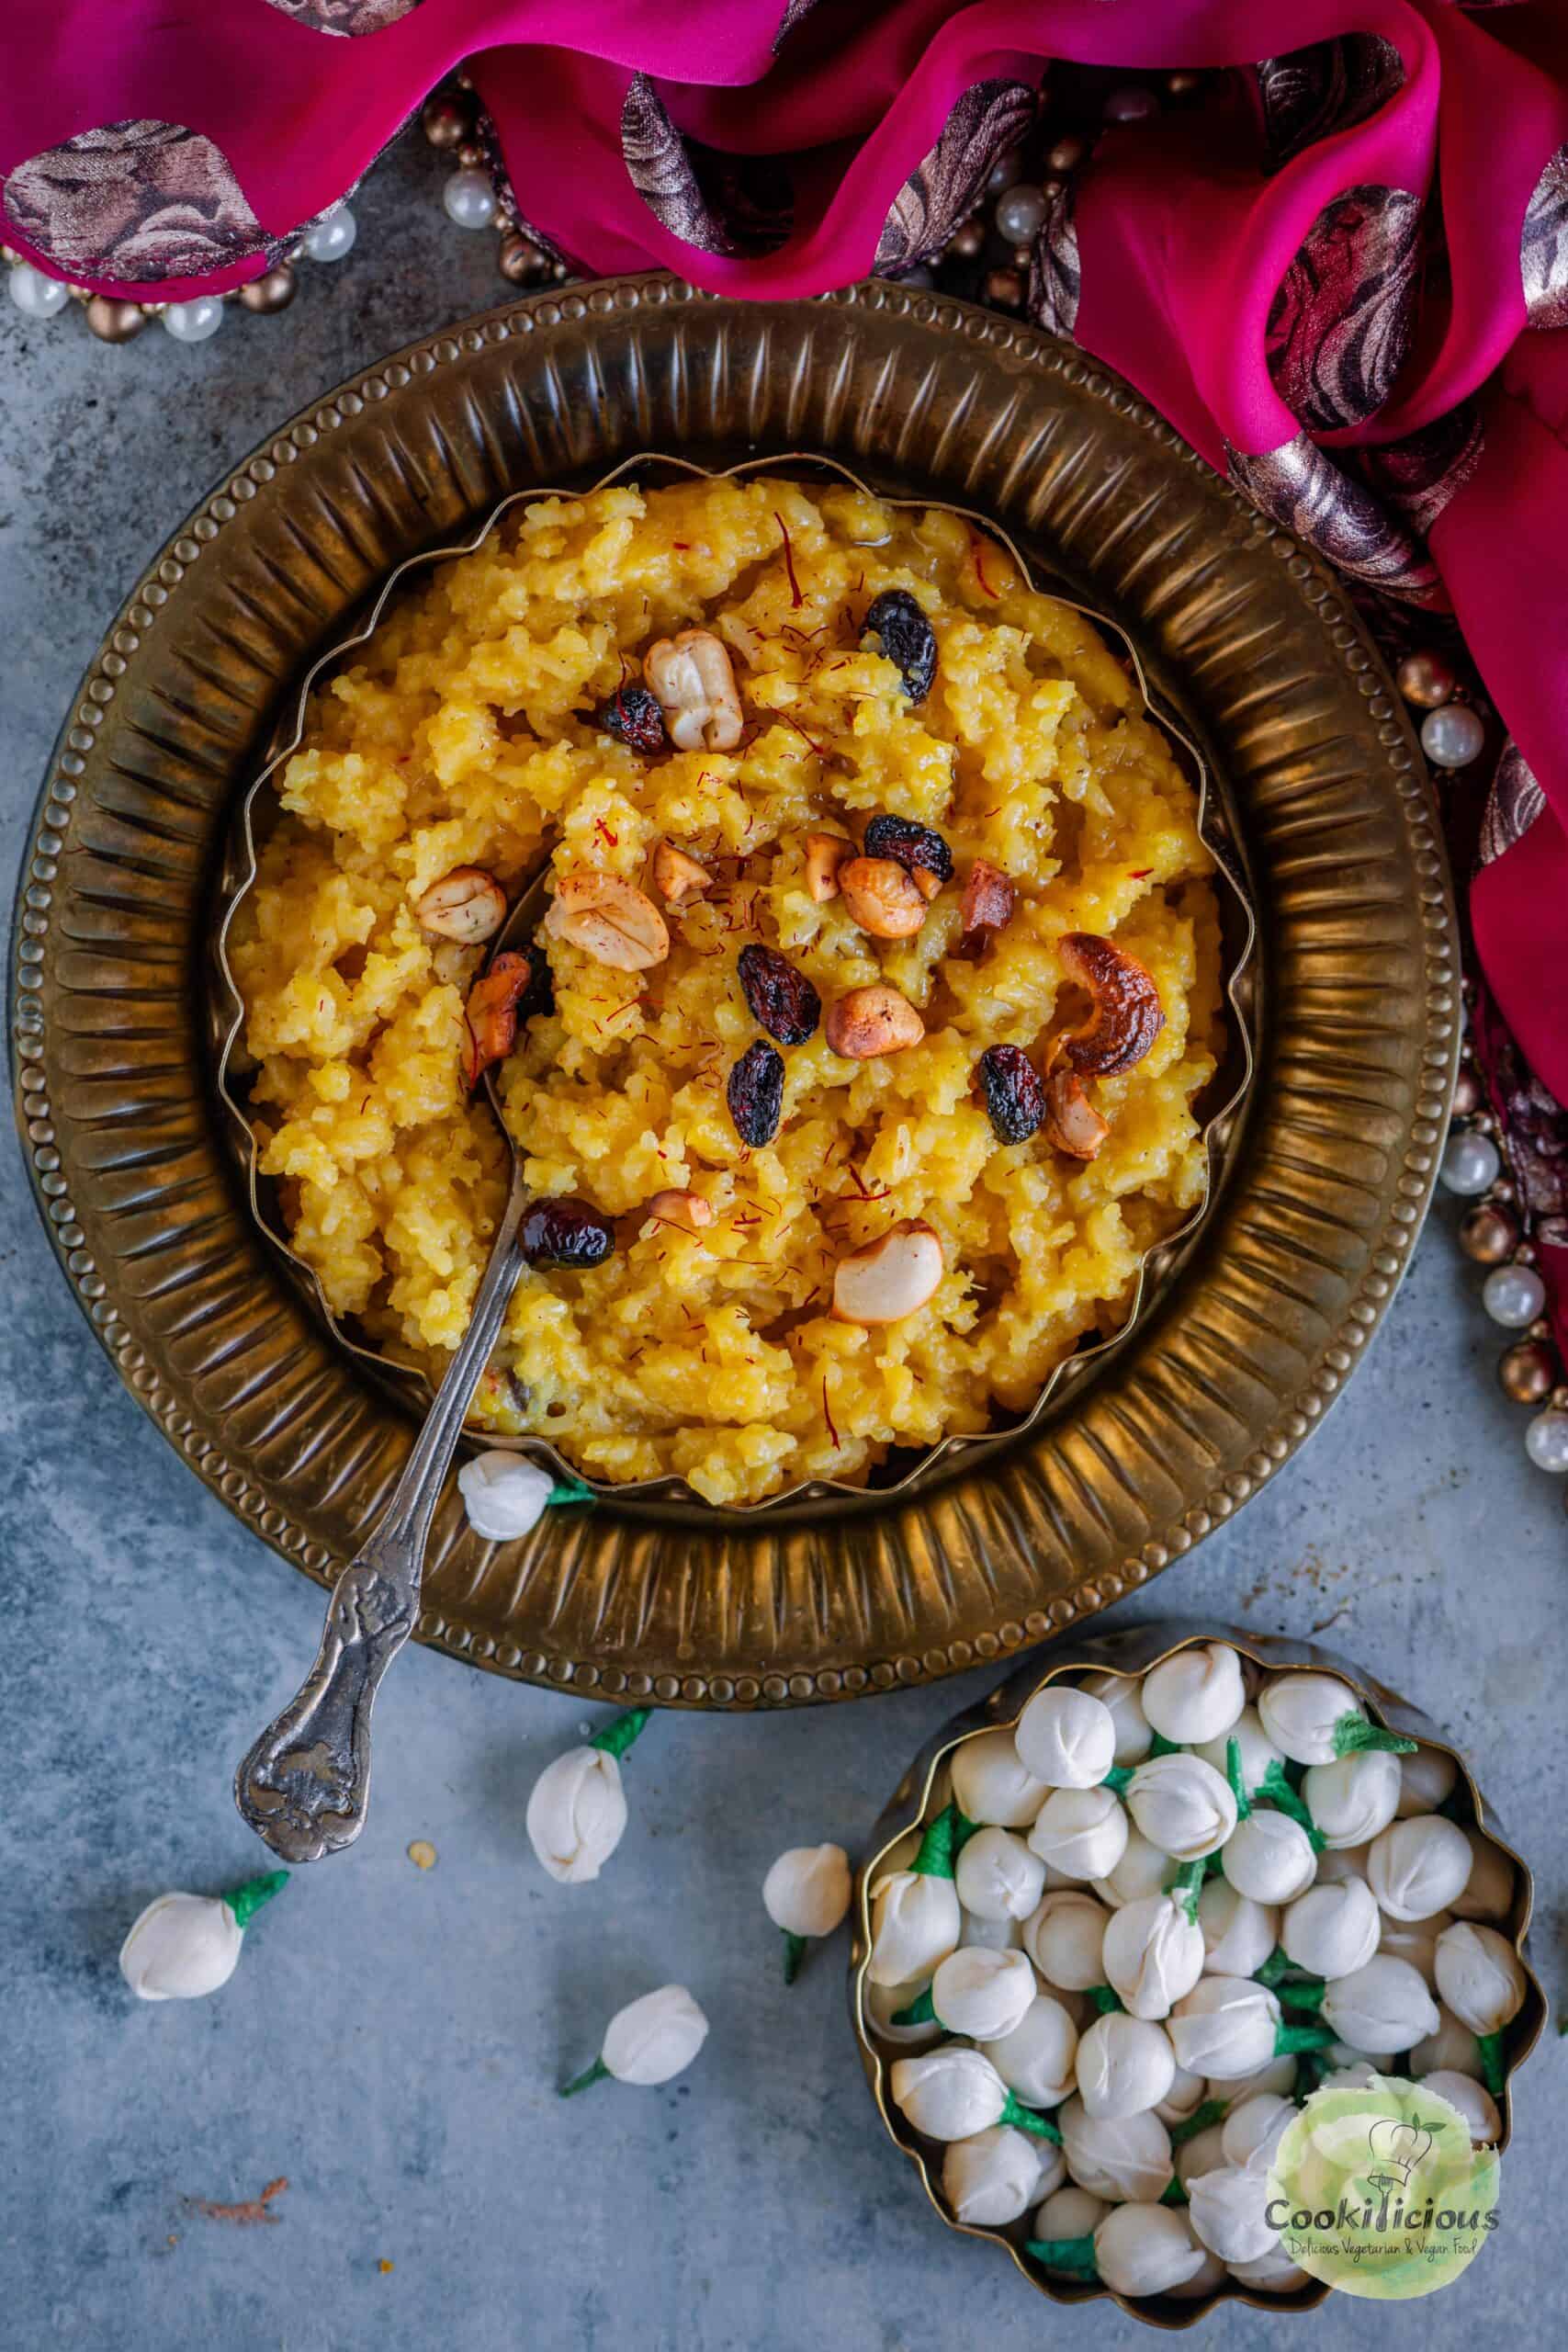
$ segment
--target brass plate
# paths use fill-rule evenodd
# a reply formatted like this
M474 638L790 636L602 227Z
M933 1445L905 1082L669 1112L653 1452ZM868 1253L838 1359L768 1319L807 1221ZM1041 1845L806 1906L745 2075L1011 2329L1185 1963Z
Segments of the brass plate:
M659 276L531 299L406 350L310 407L222 482L137 583L91 670L52 760L24 875L12 973L17 1110L43 1214L75 1291L133 1393L234 1513L320 1582L330 1581L392 1486L411 1443L406 1410L334 1344L252 1223L215 1094L204 1011L217 871L232 811L299 678L400 560L459 537L512 490L589 481L631 451L663 447L716 466L753 451L818 449L894 491L978 508L1078 600L1109 614L1137 643L1156 697L1199 746L1229 812L1259 921L1258 1079L1209 1221L1163 1300L1028 1439L908 1502L856 1510L836 1498L738 1521L655 1502L551 1513L522 1545L481 1545L449 1487L434 1528L419 1637L498 1671L615 1696L728 1708L843 1697L928 1679L1004 1655L1103 1606L1188 1550L1286 1460L1337 1392L1398 1282L1429 1194L1458 1055L1456 922L1425 772L1403 711L1337 582L1294 541L1252 512L1132 393L1073 350L993 313L874 281L818 303L729 304Z
M1195 1644L1223 1641L1255 1666L1276 1670L1319 1668L1343 1677L1379 1721L1395 1732L1437 1747L1459 1767L1455 1817L1483 1831L1515 1864L1515 1900L1508 1919L1497 1923L1518 1952L1527 1981L1526 2003L1505 2031L1505 2080L1498 2100L1502 2126L1497 2145L1505 2153L1511 2140L1513 2077L1534 2050L1545 2025L1547 2005L1526 1940L1534 1904L1533 1873L1490 1814L1464 1755L1424 1713L1334 1650L1289 1636L1265 1636L1220 1623L1181 1624L1156 1621L1116 1634L1055 1645L1047 1662L1033 1660L1009 1676L987 1699L954 1717L924 1745L872 1832L869 1856L855 1881L849 1985L850 2012L867 2083L887 2133L910 2159L938 2218L958 2233L990 2241L1008 2256L1032 2288L1055 2303L1075 2304L1107 2299L1146 2324L1176 2329L1189 2327L1220 2302L1240 2301L1279 2315L1316 2308L1331 2290L1312 2280L1291 2295L1269 2295L1230 2281L1214 2294L1191 2300L1123 2297L1101 2285L1054 2279L1024 2260L1025 2221L1010 2230L954 2222L941 2199L941 2158L893 2104L878 2039L864 2012L865 1968L871 1951L870 1894L895 1846L942 1808L951 1794L949 1761L954 1748L977 1733L1013 1725L1034 1691L1063 1677L1101 1668L1140 1677L1170 1655Z

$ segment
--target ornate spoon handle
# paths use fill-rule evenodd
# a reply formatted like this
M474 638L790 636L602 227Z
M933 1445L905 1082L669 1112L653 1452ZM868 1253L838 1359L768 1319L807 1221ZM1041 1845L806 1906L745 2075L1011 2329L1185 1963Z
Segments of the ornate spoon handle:
M310 1862L353 1843L365 1826L370 1778L370 1717L380 1679L418 1620L424 1555L431 1521L476 1382L489 1357L523 1262L517 1236L526 1201L519 1169L514 1166L510 1195L463 1340L455 1353L381 1521L342 1573L331 1596L320 1650L299 1690L251 1747L235 1773L235 1799L241 1815L272 1849L288 1863Z

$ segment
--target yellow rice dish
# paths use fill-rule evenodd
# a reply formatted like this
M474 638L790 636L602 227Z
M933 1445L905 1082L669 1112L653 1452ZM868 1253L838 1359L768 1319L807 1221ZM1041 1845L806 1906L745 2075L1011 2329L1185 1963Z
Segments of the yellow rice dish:
M677 1474L714 1503L751 1503L807 1479L863 1480L884 1457L1023 1411L1083 1335L1120 1326L1142 1255L1199 1203L1206 1171L1193 1109L1221 1046L1221 936L1195 797L1122 664L1084 618L1027 585L1004 550L942 511L895 511L855 491L761 477L533 502L475 552L441 565L316 695L231 942L265 1173L276 1179L293 1246L375 1345L438 1376L462 1333L507 1189L505 1154L482 1089L469 1094L478 1014L467 1002L490 949L429 927L431 910L492 883L510 899L547 858L566 888L546 936L555 1004L524 1019L497 1075L532 1193L586 1202L613 1232L613 1252L585 1272L541 1262L525 1270L473 1412L492 1431L546 1436L585 1475L615 1483ZM739 715L668 706L655 751L616 737L649 678L693 677L666 642L694 630L722 646ZM1063 1058L1100 1011L1077 936L1144 1001L1141 1058ZM772 949L823 1013L801 1043L773 1044L740 982L745 947ZM1021 1142L1004 1141L981 1060L995 1046L1055 1108ZM730 1081L743 1057L783 1090L772 1140L743 1140ZM888 590L936 660L926 691L897 631L868 631L867 608ZM565 913L596 899L641 962L603 960L604 929ZM852 1027L844 1002L874 1012L897 999L890 1049ZM914 1305L876 1320L863 1297L903 1281ZM929 831L949 857L948 878L919 862ZM1059 1142L1076 1113L1094 1156Z

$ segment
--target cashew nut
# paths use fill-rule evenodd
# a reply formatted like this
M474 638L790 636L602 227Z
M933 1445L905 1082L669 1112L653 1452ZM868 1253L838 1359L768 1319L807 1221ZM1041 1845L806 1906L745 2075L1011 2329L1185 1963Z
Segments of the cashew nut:
M659 639L648 648L644 656L645 675L660 706L671 740L681 751L731 751L739 744L743 729L743 716L728 652L721 640L708 630L685 629L671 639Z
M1087 1161L1096 1157L1110 1130L1110 1124L1090 1102L1081 1080L1070 1069L1057 1068L1044 1078L1045 1117L1044 1125L1047 1138L1058 1150Z
M1057 1040L1057 1048L1080 1074L1102 1077L1116 1075L1135 1066L1148 1053L1163 1027L1165 1017L1152 977L1142 965L1100 935L1073 932L1058 941L1058 954L1066 975L1088 990L1093 1001L1089 1019Z
M838 879L846 911L860 928L879 938L897 938L910 935L921 929L928 905L920 889L902 865L890 859L854 857L840 867Z
M855 857L854 843L840 836L824 831L810 831L805 838L805 864L807 885L812 900L818 904L829 902L839 895L839 876L843 865Z
M459 866L431 885L415 902L414 911L424 931L468 946L493 936L504 921L507 905L505 895L492 875L476 866Z
M902 1050L919 1043L927 1034L919 1012L899 991L886 984L872 984L848 992L830 1006L825 1018L824 1035L832 1051L846 1058L870 1059Z
M961 903L961 924L963 933L971 933L985 929L1000 929L1009 922L1014 910L1016 894L1012 883L1002 870L984 858L976 858L967 878Z
M646 969L665 960L670 951L670 934L661 914L644 892L616 876L585 869L560 877L542 927L547 935L566 941L606 966L624 970Z
M660 840L655 850L652 864L652 879L660 894L671 906L682 907L691 899L704 895L712 886L713 878L707 868L666 840Z
M863 1325L883 1325L905 1318L928 1302L941 1283L945 1268L942 1243L935 1230L924 1220L908 1220L895 1226L887 1234L840 1261L834 1274L832 1313L836 1318Z
M646 1213L649 1216L692 1233L706 1228L714 1223L714 1211L710 1203L701 1194L688 1190L669 1189L659 1192L649 1202Z
M505 951L498 955L469 992L465 1008L464 1072L468 1087L473 1090L486 1068L506 1057L516 1040L517 1005L530 985L535 967L528 954Z

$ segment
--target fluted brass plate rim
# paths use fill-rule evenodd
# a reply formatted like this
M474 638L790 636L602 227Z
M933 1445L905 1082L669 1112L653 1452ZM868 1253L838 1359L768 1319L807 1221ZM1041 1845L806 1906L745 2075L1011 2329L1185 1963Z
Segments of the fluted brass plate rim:
M1034 1436L913 1501L844 1517L822 1504L736 1527L674 1510L554 1511L520 1544L481 1544L449 1487L434 1526L420 1638L500 1672L609 1697L731 1708L855 1697L1005 1657L1162 1571L1273 1476L1338 1393L1396 1287L1430 1193L1459 1052L1457 928L1428 785L1406 718L1340 585L1299 544L1252 511L1126 388L1071 348L997 314L877 281L810 303L730 304L656 276L536 297L407 348L310 405L223 479L143 574L107 635L56 745L24 869L11 971L17 1107L39 1205L65 1273L130 1390L235 1515L320 1582L329 1582L392 1487L411 1442L406 1415L333 1345L254 1229L220 1129L201 971L223 829L291 685L402 558L449 540L513 489L592 479L622 452L669 447L713 462L751 449L821 451L890 489L977 509L1134 639L1159 703L1197 742L1228 808L1260 922L1258 1074L1208 1223L1159 1306Z
M1197 778L1197 831L1213 857L1217 887L1232 909L1235 951L1226 938L1222 989L1230 1013L1224 1061L1235 1074L1228 1089L1216 1077L1203 1091L1214 1101L1201 1126L1204 1168L1201 1195L1187 1216L1138 1260L1131 1298L1118 1328L1079 1346L1049 1371L1030 1410L1001 1429L948 1436L928 1450L897 1480L875 1485L820 1478L800 1482L751 1506L714 1506L677 1476L618 1483L594 1478L540 1436L501 1438L468 1423L467 1433L497 1449L519 1452L536 1461L555 1480L586 1487L602 1500L629 1507L655 1500L742 1525L763 1512L773 1516L803 1501L835 1497L845 1509L874 1510L927 1489L957 1454L976 1469L990 1453L1025 1439L1052 1408L1061 1390L1125 1343L1207 1216L1255 1069L1251 1034L1257 1005L1247 977L1258 941L1254 910L1237 873L1223 808L1198 746L1155 707L1135 642L1109 616L1077 603L1075 608L1121 642L1150 721L1185 752ZM227 952L233 918L259 876L254 818L259 798L304 740L310 701L321 680L373 636L411 573L477 550L514 507L534 498L585 497L663 467L707 481L781 469L823 471L870 497L870 486L836 458L798 451L745 460L716 470L674 454L643 451L623 459L580 493L544 487L510 492L463 540L408 558L389 575L354 632L319 655L296 689L292 722L243 793L215 911L214 959L221 1000L214 1008L218 1091L243 1140L243 1179L252 1218L300 1277L341 1347L393 1379L407 1380L425 1410L434 1393L429 1378L361 1340L333 1311L315 1269L297 1253L263 1201L258 1139L244 1086L233 1077L233 1059L243 1031L246 1007ZM1036 571L1004 530L973 510L933 500L886 498L890 507L934 507L990 530L1032 585L1041 586Z
M1546 1998L1529 1955L1528 1934L1534 1905L1534 1878L1528 1863L1494 1821L1464 1754L1421 1709L1332 1648L1287 1635L1262 1635L1224 1623L1153 1621L1106 1635L1055 1643L1045 1656L1016 1668L981 1702L955 1715L923 1744L872 1831L867 1859L857 1872L852 1908L852 1950L848 1979L850 2014L863 2072L884 2129L914 2165L931 2207L946 2228L1001 2247L1031 2287L1055 2303L1074 2305L1108 2300L1145 2324L1178 2330L1190 2327L1221 2302L1240 2301L1282 2317L1316 2308L1332 2290L1315 2280L1289 2296L1271 2296L1232 2281L1213 2294L1191 2300L1129 2298L1104 2286L1058 2281L1026 2260L1019 2242L996 2226L958 2222L943 2207L940 2191L940 2158L934 2169L925 2143L892 2102L884 2060L865 2015L864 1994L871 1941L870 1894L893 1849L942 1809L950 1792L946 1769L955 1748L982 1732L1012 1727L1033 1692L1065 1677L1103 1669L1140 1677L1182 1649L1211 1642L1225 1643L1255 1668L1275 1671L1314 1668L1344 1679L1377 1722L1449 1755L1458 1769L1462 1816L1499 1847L1515 1867L1515 1898L1506 1929L1527 1979L1526 2003L1506 2031L1505 2078L1498 2102L1502 2126L1497 2146L1505 2154L1512 2134L1512 2080L1535 2049L1546 2023Z

